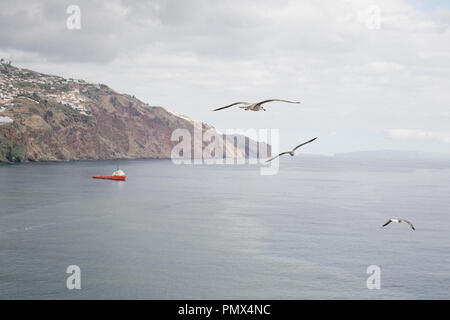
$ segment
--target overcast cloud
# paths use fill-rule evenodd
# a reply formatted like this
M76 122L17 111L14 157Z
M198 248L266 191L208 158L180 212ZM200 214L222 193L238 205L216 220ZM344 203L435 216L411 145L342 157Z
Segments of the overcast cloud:
M325 1L213 1L209 0L167 1L19 1L2 0L0 15L0 56L13 60L13 64L43 72L104 83L120 92L133 94L152 105L160 105L199 120L203 120L220 129L280 128L281 148L288 148L303 140L317 136L321 139L304 152L326 154L363 150L386 149L450 152L450 5L444 1L371 0ZM230 109L214 113L211 109L237 101L258 101L267 98L282 98L302 101L300 105L275 104L267 106L268 112L253 113ZM66 29L67 6L76 3L81 9L81 30ZM379 25L374 14L378 9L380 14Z

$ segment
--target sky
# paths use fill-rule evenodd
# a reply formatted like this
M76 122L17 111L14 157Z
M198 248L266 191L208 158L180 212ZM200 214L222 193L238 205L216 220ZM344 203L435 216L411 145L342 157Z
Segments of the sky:
M106 84L118 92L131 94L151 105L165 107L194 119L204 121L220 130L279 129L281 149L288 149L317 135L318 140L304 149L304 153L329 154L367 150L409 150L450 154L450 1L388 0L344 0L218 1L214 0L102 1L49 0L45 1L2 0L0 14L0 56L12 61L13 65L41 72ZM250 112L236 108L215 112L210 110L238 101L255 101L276 98L301 101L299 105L276 103L266 105L267 112ZM67 20L73 13L66 10L72 4L80 8L80 29L67 28Z

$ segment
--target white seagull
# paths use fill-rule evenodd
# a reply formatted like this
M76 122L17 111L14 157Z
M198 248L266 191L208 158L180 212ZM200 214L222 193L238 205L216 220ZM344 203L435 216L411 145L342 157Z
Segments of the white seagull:
M250 110L251 111L259 111L261 110L266 111L266 109L262 107L262 103L263 104L276 101L290 103L298 104L301 102L297 102L279 99L268 99L270 100L266 100L259 102L255 103L243 102L236 102L232 104L222 107L212 110L213 111L218 111L224 109L229 108L236 105L242 104L243 105L238 108L242 108L246 110L246 111Z
M312 142L318 138L316 137L312 139L299 145L295 147L290 151L283 152L272 158L266 161L267 162L269 162L273 160L282 155L287 154L291 154L289 155L294 156L295 150L302 146Z
M382 227L384 227L391 223L392 222L400 223L403 222L407 223L414 231L415 229L415 228L411 222L407 220L399 218L395 218L397 219L389 219L385 224L384 223Z

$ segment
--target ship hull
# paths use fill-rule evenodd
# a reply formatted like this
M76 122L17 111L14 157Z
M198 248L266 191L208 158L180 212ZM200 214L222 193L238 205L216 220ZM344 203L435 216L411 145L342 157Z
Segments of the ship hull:
M125 181L127 177L126 175L122 176L94 176L91 178L98 179L105 179L112 180Z

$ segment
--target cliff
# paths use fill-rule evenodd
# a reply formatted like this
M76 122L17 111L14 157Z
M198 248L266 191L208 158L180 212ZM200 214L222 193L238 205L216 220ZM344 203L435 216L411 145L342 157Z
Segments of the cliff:
M61 160L101 159L130 158L170 158L172 149L178 142L170 141L172 133L175 129L187 129L195 139L202 139L198 135L194 137L192 120L169 111L161 107L151 106L129 95L117 93L105 85L87 83L81 80L67 79L18 68L5 63L0 63L0 162L11 162ZM249 154L254 156L257 151L240 144L234 146L229 137L221 136L227 156L244 157ZM203 123L202 130L215 129Z

